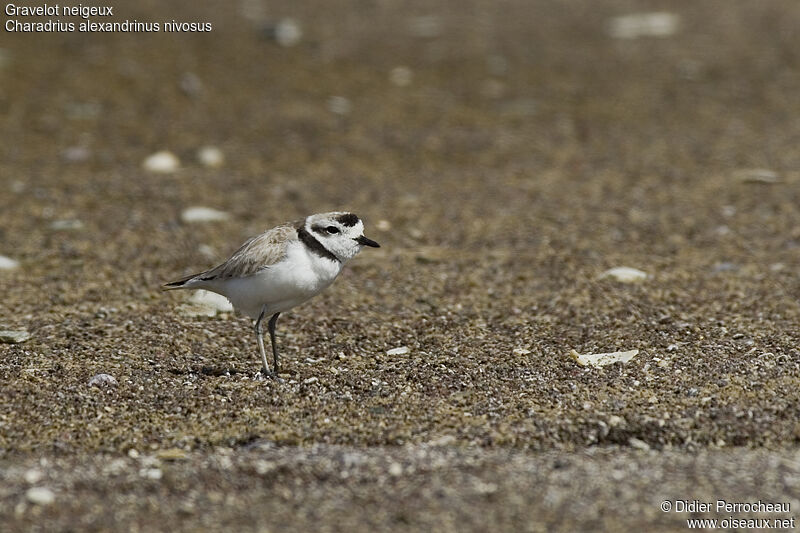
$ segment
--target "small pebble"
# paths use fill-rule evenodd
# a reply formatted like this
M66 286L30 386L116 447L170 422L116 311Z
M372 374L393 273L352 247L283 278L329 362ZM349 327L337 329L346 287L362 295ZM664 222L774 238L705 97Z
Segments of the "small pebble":
M22 343L30 339L31 335L27 331L21 330L16 331L12 330L2 330L0 333L0 343L13 344L17 344Z
M474 485L475 491L479 494L484 495L488 495L493 494L497 492L498 488L497 484L489 482L485 482L479 479Z
M25 472L24 477L25 481L30 484L35 484L43 479L44 475L42 471L37 469L30 469Z
M166 151L159 151L146 158L143 163L143 167L150 172L161 173L172 173L178 170L180 166L180 161L172 152Z
M80 230L84 228L84 225L82 221L77 219L63 219L61 220L55 220L50 224L50 228L57 231L69 231Z
M514 348L512 352L513 355L522 356L527 355L531 353L531 351L526 349L520 348Z
M205 244L201 244L198 248L198 252L207 258L207 259L212 260L217 258L217 252L214 248L209 245Z
M182 222L189 223L221 221L227 220L231 217L228 213L211 208L199 206L196 206L185 209L181 214Z
M278 21L271 33L275 41L282 47L291 47L299 44L303 36L303 32L301 27L293 18L285 18Z
M179 84L181 90L188 96L193 97L198 95L203 92L204 87L201 79L195 74L190 72L183 75Z
M720 262L715 264L712 268L712 272L717 273L730 272L734 272L739 270L739 266L735 263L731 262Z
M256 473L260 475L264 475L276 469L276 465L274 462L265 460L259 460L255 462L255 467Z
M442 18L435 16L429 15L427 16L419 16L408 19L408 28L411 35L420 38L434 38L440 36L443 31Z
M88 160L91 154L91 152L85 147L76 146L74 147L70 147L64 150L61 155L64 160L68 162L80 162Z
M389 470L389 474L393 477L398 477L403 474L403 470L402 465L396 462L393 462L389 467L388 472Z
M576 362L582 366L591 366L597 368L619 362L626 363L639 353L638 349L629 351L593 354L579 354L574 348L569 354Z
M10 270L15 269L19 267L19 262L10 258L6 256L0 255L0 270Z
M633 448L641 450L649 450L651 449L650 445L646 442L640 439L634 437L630 437L628 441L629 445Z
M609 35L614 38L621 39L634 39L642 37L667 37L676 33L679 27L680 21L680 17L676 14L665 12L651 12L649 13L636 13L612 18L608 24L607 30Z
M89 386L104 387L114 387L118 385L117 380L113 376L104 373L100 373L92 377L89 382Z
M45 487L31 487L26 493L26 498L32 503L38 505L49 505L55 502L55 495L53 491Z
M456 443L457 441L456 437L449 435L443 435L443 436L433 439L426 443L430 446L439 447L450 446Z
M187 453L183 449L177 448L170 448L168 449L159 450L155 455L158 459L168 461L175 461L184 460L188 457Z
M333 96L329 98L327 104L328 110L333 113L340 115L345 115L350 113L352 109L352 105L350 101L346 98L341 96Z
M600 275L600 279L607 278L612 278L617 281L623 283L633 283L642 281L648 278L648 274L638 269L622 266L624 267L618 267L612 268L604 272Z
M316 377L311 377L304 380L303 383L307 385L310 384L316 383L318 380L318 378Z
M390 71L389 78L390 82L396 86L400 87L404 87L408 86L412 83L413 79L413 73L410 68L403 66L397 66Z
M387 351L386 354L391 356L396 355L404 355L409 353L410 349L406 346L402 346L400 347L394 348Z
M267 8L261 0L241 0L239 3L240 14L245 18L252 21L259 22L266 18L268 14Z
M379 231L390 231L392 227L391 223L387 220L383 219L377 222L376 227Z
M163 473L161 469L157 468L145 468L140 471L140 476L152 480L159 480L163 477Z
M199 149L197 153L197 157L200 163L205 166L211 168L218 168L224 164L224 154L219 148L211 146L207 146Z

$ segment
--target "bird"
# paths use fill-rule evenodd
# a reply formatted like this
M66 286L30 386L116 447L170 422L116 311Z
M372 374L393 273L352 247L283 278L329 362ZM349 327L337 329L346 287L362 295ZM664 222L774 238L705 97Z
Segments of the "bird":
M204 289L226 297L235 309L254 320L254 328L262 361L262 376L279 377L279 357L275 337L275 330L278 316L310 299L332 284L342 270L346 262L354 257L365 247L379 248L380 244L364 236L364 222L352 212L335 211L310 215L297 221L284 223L249 239L223 263L211 269L163 284L161 290L192 289ZM267 318L273 357L273 373L270 374L263 338L262 321Z

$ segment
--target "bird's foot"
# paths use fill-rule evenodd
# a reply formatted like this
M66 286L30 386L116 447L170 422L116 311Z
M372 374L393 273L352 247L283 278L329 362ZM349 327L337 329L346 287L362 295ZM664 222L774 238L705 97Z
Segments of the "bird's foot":
M259 381L265 381L266 379L270 379L278 383L285 383L285 380L279 377L277 373L271 372L263 367L254 375L254 380Z

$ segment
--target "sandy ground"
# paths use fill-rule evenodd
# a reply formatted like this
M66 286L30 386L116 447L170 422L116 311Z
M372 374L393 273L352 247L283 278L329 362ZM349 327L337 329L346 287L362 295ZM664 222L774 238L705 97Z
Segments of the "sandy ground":
M0 270L0 330L28 331L29 341L0 345L0 515L4 531L126 531L619 530L684 531L687 517L791 519L800 508L800 257L800 8L792 1L670 2L675 19L656 19L659 35L623 38L617 16L665 10L662 2L504 1L230 3L153 0L115 7L113 20L212 22L211 33L1 33L0 38L0 254L18 262L17 269ZM285 383L254 381L259 362L249 322L238 315L191 316L184 293L160 293L160 283L218 264L247 237L282 222L333 208L358 212L381 249L364 249L329 290L278 322ZM791 512L661 512L663 500L788 502ZM632 361L599 369L579 366L568 354L638 349ZM159 174L142 166L148 155L168 149L181 160L177 171ZM180 213L195 205L227 212L227 220L187 224ZM601 277L607 268L637 268L648 276L635 284ZM209 145L225 154L222 166L205 165L196 154ZM303 32L298 42L284 47L288 34L283 18L292 16ZM115 377L116 386L89 386L99 372Z

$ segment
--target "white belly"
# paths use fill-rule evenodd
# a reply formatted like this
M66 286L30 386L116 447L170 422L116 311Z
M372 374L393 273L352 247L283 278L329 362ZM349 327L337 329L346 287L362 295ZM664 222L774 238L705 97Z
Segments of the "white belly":
M208 289L226 296L236 309L256 320L266 305L265 316L288 310L308 300L330 285L341 271L341 263L331 261L308 252L305 246L300 242L289 245L286 259L255 274L244 278L234 278L213 282Z

